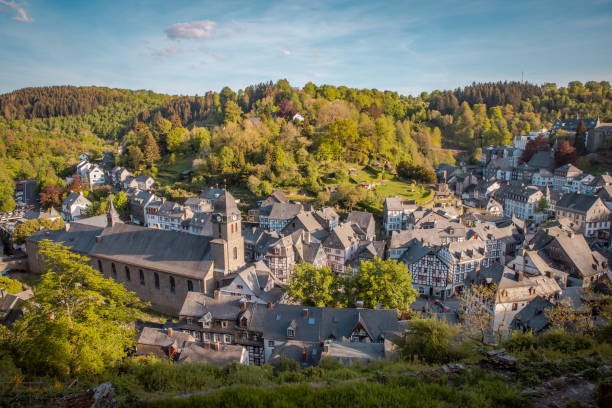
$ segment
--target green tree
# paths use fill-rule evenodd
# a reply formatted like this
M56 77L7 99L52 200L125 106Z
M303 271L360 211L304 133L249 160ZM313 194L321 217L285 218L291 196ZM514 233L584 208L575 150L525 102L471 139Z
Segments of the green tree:
M0 289L4 289L7 293L11 294L15 294L23 291L23 286L21 282L17 280L6 277L0 277Z
M54 230L59 230L64 228L65 224L62 218L60 217L53 221L46 218L43 218L28 220L18 225L15 229L12 236L13 242L17 245L21 245L25 243L26 239L30 237L33 234L41 229Z
M412 285L412 280L405 264L392 259L383 260L379 258L375 258L373 262L369 261L365 261L361 263L358 273L350 279L348 286L345 290L349 299L349 304L354 304L354 301L360 300L364 302L364 306L368 308L376 308L380 305L384 308L394 308L404 312L410 310L410 304L414 302L418 294Z
M296 265L293 273L289 279L289 284L285 290L290 299L306 306L329 307L333 306L337 300L338 293L340 286L340 278L328 267L317 267L303 261L300 264Z
M537 211L541 213L542 213L546 212L548 208L548 204L545 196L542 196L538 203L537 207Z
M398 342L402 358L409 361L416 356L421 360L431 364L439 364L449 362L452 358L453 340L458 336L460 331L458 326L451 325L442 320L432 319L422 319L418 318L410 321L409 328L406 332L404 338Z
M143 154L139 147L137 146L132 145L127 148L127 157L129 165L132 169L138 169L143 160Z
M179 153L182 151L185 138L186 129L179 127L180 128L175 128L171 130L166 139L167 148L169 152L175 153Z
M134 343L135 330L133 323L145 305L132 292L128 292L123 285L104 278L102 274L89 265L89 258L76 254L60 243L44 240L39 243L40 253L45 260L46 270L41 282L34 288L35 296L31 299L26 315L16 323L15 329L17 345L15 350L21 366L34 374L68 378L84 376L91 378L100 374L108 367L124 358Z
M235 101L231 100L225 105L224 112L224 124L235 123L239 122L241 118L243 113L241 109Z
M128 209L128 199L126 193L123 191L119 191L115 196L113 199L113 204L117 212L123 216L125 216Z
M234 158L234 152L231 148L227 146L223 146L219 153L220 164L222 171L227 172L231 171L233 166Z
M156 141L153 137L149 131L148 133L145 142L143 150L143 160L147 165L151 166L160 159L160 155L159 148Z

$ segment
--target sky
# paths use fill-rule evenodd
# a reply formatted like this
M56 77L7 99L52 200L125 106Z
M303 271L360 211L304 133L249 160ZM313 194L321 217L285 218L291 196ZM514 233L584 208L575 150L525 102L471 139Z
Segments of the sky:
M562 86L573 80L612 80L612 0L556 1L489 0L437 1L324 1L312 0L295 2L218 0L214 1L123 1L0 0L0 94L31 86L62 85L93 85L133 89L149 89L157 92L192 95L229 86L235 90L257 83L285 78L296 88L308 82L395 91L406 95L439 89L453 89L477 82L524 79L533 83L554 82Z

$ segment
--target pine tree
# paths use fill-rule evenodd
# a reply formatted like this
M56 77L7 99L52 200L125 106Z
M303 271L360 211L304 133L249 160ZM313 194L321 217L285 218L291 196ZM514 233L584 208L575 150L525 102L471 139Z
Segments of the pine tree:
M149 165L153 165L157 161L160 159L160 154L158 145L153 137L150 132L149 132L146 138L144 146L143 153L144 162Z
M585 154L586 146L586 132L587 130L583 121L580 119L576 132L574 146L576 150L576 157L580 157Z

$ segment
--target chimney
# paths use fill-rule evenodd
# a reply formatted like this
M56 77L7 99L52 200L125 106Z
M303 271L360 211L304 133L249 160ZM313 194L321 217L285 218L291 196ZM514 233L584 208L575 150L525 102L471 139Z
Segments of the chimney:
M306 347L303 347L302 354L302 360L305 364L307 361L307 357L308 355Z
M246 308L247 303L245 298L242 298L240 304L240 310L245 312Z
M167 330L167 332L168 336L172 337L173 335L173 330L170 326Z
M308 318L309 312L307 308L303 308L302 311L302 317L307 318Z
M99 235L97 236L96 237L96 242L98 243L102 242L102 237L103 236Z
M269 309L273 308L273 304L272 302L268 302L267 304L267 308Z
M220 292L218 289L214 291L214 299L219 299L220 297Z
M67 233L70 229L70 223L66 222L65 225L64 230L65 228L65 230Z

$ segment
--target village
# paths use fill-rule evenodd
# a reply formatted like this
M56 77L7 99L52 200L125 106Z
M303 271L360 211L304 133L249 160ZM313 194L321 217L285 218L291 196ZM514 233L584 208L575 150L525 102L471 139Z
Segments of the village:
M304 367L317 364L323 356L347 364L393 357L396 351L393 341L406 330L406 322L394 309L368 309L358 302L345 308L303 306L291 301L284 291L297 265L303 262L319 267L329 267L337 275L358 274L362 262L388 258L404 264L419 295L411 309L455 323L461 323L461 313L471 313L458 299L475 284L495 287L494 303L487 306L493 322L490 333L513 329L541 332L550 326L543 311L557 304L571 304L578 309L585 296L583 289L611 279L612 174L589 175L570 164L556 167L552 150L536 152L526 163L520 160L527 145L537 138L547 138L558 129L575 133L577 121L564 120L547 129L514 138L514 145L483 148L481 163L455 167L443 164L436 169L438 183L430 186L436 198L425 207L399 196L386 197L381 215L351 210L341 217L334 207L313 208L311 203L292 201L280 189L247 210L228 189L212 186L181 204L156 196L153 176L134 175L105 155L105 162L93 163L83 153L75 172L88 190L102 185L127 194L129 213L123 222L111 202L108 213L88 218L87 209L93 204L81 193L71 192L58 210L39 210L31 182L20 182L15 194L21 209L2 215L2 234L9 237L16 226L28 219L46 218L52 221L63 217L65 228L56 231L40 230L9 250L13 257L3 257L3 277L19 270L34 274L45 273L37 245L43 240L58 241L91 259L90 265L149 303L151 310L169 317L165 322L141 322L135 354L222 365L235 361L256 366L277 361L282 356L292 359ZM16 294L0 293L0 317L9 325L21 316L23 302L33 295L30 289ZM597 143L596 136L612 126L593 121L587 145Z

